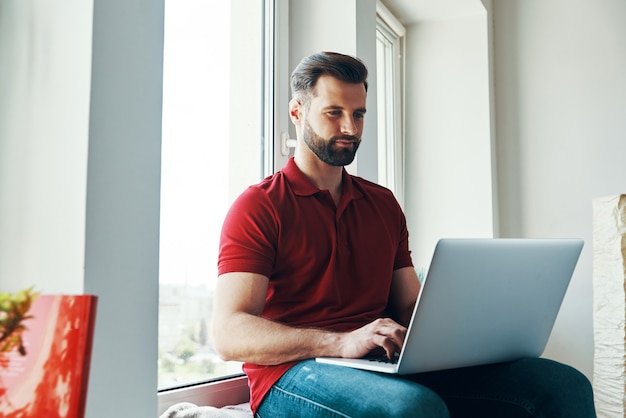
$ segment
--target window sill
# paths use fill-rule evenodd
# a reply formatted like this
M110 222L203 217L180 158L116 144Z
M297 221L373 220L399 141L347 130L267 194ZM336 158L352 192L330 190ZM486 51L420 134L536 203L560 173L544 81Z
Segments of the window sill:
M166 390L158 393L158 410L160 415L164 412L171 406L177 403L186 402L201 406L207 405L218 407L241 404L249 401L249 392L247 376L238 376L224 380L215 382L209 382L188 387L177 389Z

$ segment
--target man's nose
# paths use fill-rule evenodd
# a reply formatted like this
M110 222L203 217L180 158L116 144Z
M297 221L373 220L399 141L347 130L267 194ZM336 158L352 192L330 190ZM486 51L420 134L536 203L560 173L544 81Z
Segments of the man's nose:
M346 117L342 118L342 123L341 128L342 134L347 135L355 136L356 135L358 130L356 122L352 116L344 116Z

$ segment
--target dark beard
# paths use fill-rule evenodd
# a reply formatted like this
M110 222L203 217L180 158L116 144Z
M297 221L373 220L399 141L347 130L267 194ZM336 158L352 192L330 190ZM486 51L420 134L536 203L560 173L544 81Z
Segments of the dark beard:
M345 166L350 164L354 159L361 140L356 137L347 135L339 137L332 137L326 140L317 134L312 128L306 119L303 131L303 140L310 150L323 162L333 166ZM353 141L353 148L343 147L337 148L335 144L339 140L348 140Z

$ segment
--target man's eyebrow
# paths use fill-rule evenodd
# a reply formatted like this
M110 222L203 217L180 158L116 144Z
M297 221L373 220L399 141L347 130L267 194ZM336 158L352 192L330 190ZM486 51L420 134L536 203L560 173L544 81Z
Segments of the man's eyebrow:
M344 110L345 108L341 106L337 105L329 105L324 107L323 106L322 110ZM355 112L366 113L366 108L359 108L354 110Z

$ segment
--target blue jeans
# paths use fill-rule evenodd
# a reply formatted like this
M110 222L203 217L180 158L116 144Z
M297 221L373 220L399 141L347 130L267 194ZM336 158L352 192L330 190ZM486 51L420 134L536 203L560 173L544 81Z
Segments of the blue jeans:
M317 363L313 360L304 361L291 368L271 389L259 407L255 416L259 418L356 417L366 417L459 418L463 417L498 418L566 418L592 418L596 416L591 385L584 375L570 367L547 359L523 359L512 362L404 376L395 376Z

